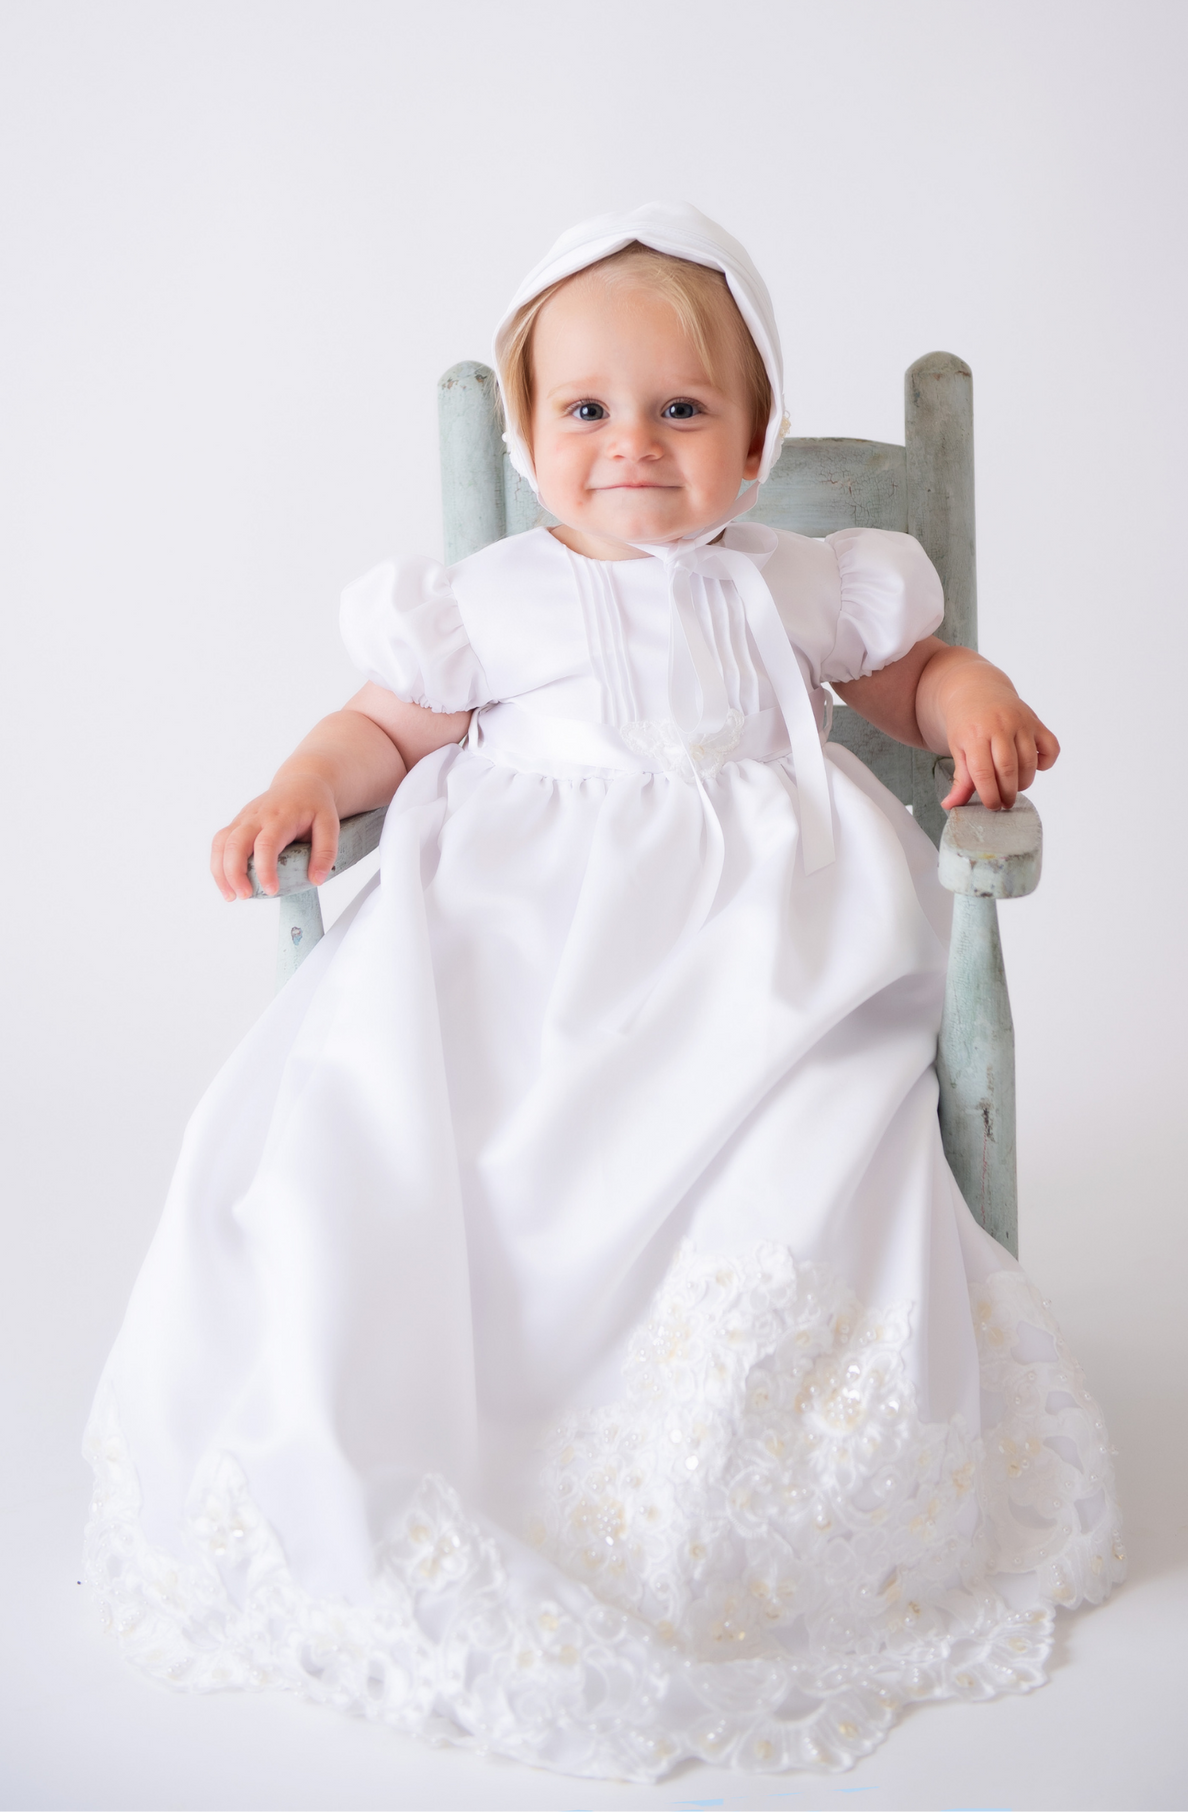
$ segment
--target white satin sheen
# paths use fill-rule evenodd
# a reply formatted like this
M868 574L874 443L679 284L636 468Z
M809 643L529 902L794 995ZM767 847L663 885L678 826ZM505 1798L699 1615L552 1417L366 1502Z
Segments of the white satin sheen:
M763 567L827 786L836 857L811 874L803 861L801 765L729 564L692 571L685 607L720 687L721 723L701 740L671 720L669 578L660 559L590 563L536 530L446 569L424 561L375 569L345 595L342 624L352 656L376 682L439 711L475 710L470 736L416 764L387 812L378 877L320 944L230 1059L191 1120L167 1205L102 1382L87 1438L97 1480L86 1567L130 1657L154 1676L197 1689L275 1685L419 1733L578 1773L653 1781L689 1755L754 1769L846 1766L881 1738L898 1706L927 1697L983 1697L1040 1683L1054 1605L1100 1599L1123 1568L1106 1433L1054 1323L1018 1268L971 1220L939 1146L934 1065L950 905L928 840L858 760L818 738L821 687L895 660L937 623L940 586L915 542L864 530L819 543L779 533Z

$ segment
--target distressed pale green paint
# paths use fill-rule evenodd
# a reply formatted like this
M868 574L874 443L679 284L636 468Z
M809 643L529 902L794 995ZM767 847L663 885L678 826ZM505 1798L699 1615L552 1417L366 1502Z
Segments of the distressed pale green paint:
M279 905L279 927L276 974L277 992L284 986L324 934L319 894L316 886L310 886L281 898Z
M888 737L855 710L839 703L834 706L832 727L829 740L847 748L875 773L885 786L906 806L913 806L915 787L913 749Z
M494 375L487 366L466 360L452 367L438 383L440 453L444 507L444 543L446 564L452 564L509 533L503 494L503 464L505 459Z
M1038 813L1027 799L1020 796L1010 811L990 812L977 803L951 810L940 845L939 877L943 885L955 894L998 899L1023 898L1038 887L1042 864L1042 828ZM946 791L950 781L946 770L952 763L937 764Z
M1042 863L1042 826L1031 802L1020 797L1009 812L991 812L977 802L949 812L939 852L939 879L954 895L953 924L938 1056L941 1128L946 1155L962 1192L979 1222L1014 1255L1018 1256L1014 1032L997 919L997 900L1025 897L1038 886ZM948 791L953 763L947 759L937 763L937 793Z
M908 522L907 472L904 446L871 441L838 439L786 439L779 457L760 493L755 506L745 518L812 536L822 536L849 528L864 526L906 531Z
M996 900L1028 894L1039 881L1039 816L1023 801L1008 815L965 806L946 817L938 802L947 788L951 764L893 741L845 706L835 710L832 740L852 749L906 806L940 849L940 879L954 894L954 923L938 1061L941 1124L946 1154L972 1211L1002 1245L1017 1252L1013 1027L997 926ZM970 367L951 354L933 353L915 362L905 376L905 445L836 439L788 440L750 518L816 537L857 525L906 531L920 540L942 576L947 606L940 634L953 645L977 646L972 403ZM438 385L446 560L452 564L505 535L554 522L510 463L502 439L493 372L467 360L451 368ZM282 916L278 976L283 984L322 935L316 892L307 886L309 844L294 844L281 857ZM350 865L378 843L382 811L344 822L336 872Z
M905 373L905 444L907 479L907 529L923 546L940 574L945 598L945 618L938 633L949 643L977 649L976 570L972 394L972 375L968 364L953 355L937 352L917 360Z
M967 1203L981 1225L1014 1255L1018 1257L1014 1042L1013 1025L998 928L996 898L968 894L955 895L944 1009L938 1046L939 1110L944 1151Z

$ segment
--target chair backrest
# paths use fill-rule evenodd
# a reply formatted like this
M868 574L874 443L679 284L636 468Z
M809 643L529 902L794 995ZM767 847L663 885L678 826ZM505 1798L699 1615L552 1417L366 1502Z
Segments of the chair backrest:
M865 526L909 532L919 540L938 569L945 591L946 615L939 633L949 643L977 647L971 370L960 358L935 352L915 361L905 376L905 441L903 445L848 439L789 439L748 518L809 536L822 536L848 527ZM509 461L502 441L494 376L487 366L468 361L454 366L438 383L446 559L449 564L502 537L553 521ZM897 744L849 709L836 709L832 739L852 749L911 810L936 843L945 822L935 794L935 756Z

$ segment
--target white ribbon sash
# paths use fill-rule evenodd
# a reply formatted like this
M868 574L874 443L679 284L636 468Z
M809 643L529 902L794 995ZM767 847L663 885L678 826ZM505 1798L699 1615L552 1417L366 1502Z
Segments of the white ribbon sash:
M668 725L652 724L621 727L538 713L511 699L474 713L467 740L469 747L497 765L525 773L572 779L593 775L608 778L644 773L679 772L690 783L694 776L679 740L666 736ZM740 720L737 728L721 738L723 753L716 759L699 744L692 747L698 770L712 775L724 760L769 762L790 753L784 722L778 708L770 707Z

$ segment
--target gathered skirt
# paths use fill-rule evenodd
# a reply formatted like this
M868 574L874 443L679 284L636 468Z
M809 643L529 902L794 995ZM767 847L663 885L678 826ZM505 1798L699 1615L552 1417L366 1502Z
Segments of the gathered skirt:
M710 916L688 928L705 838L698 792L673 774L562 778L513 769L454 745L418 763L388 811L378 876L307 960L219 1074L190 1124L166 1209L102 1380L86 1439L97 1482L87 1540L87 1572L131 1661L181 1688L284 1688L409 1731L577 1774L652 1781L689 1756L755 1770L844 1767L873 1747L906 1702L1026 1690L1042 1682L1055 1607L1101 1600L1124 1567L1106 1431L1049 1311L1016 1263L973 1222L940 1148L935 1062L949 911L930 842L847 751L828 748L837 861L809 877L799 862L795 780L786 760L731 762L708 785L726 848Z

